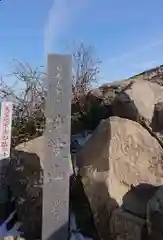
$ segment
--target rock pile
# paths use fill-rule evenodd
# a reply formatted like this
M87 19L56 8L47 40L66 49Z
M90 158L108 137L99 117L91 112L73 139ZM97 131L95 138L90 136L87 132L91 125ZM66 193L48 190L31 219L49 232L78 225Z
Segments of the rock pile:
M83 102L87 102L87 106L84 110L87 114L84 118L84 123L79 123L74 127L75 131L88 127L92 129L96 128L92 135L84 147L76 156L76 158L85 192L88 198L94 218L97 230L102 240L114 239L115 240L134 240L145 239L147 232L150 232L148 228L153 229L154 236L151 235L151 239L159 239L158 232L152 213L156 211L156 200L158 195L162 199L159 191L160 187L163 183L163 85L162 71L163 67L136 76L130 79L101 86L98 90L92 90L88 95L83 97ZM17 200L17 211L25 226L22 230L29 234L28 238L39 239L41 223L42 180L43 166L42 156L43 152L42 148L43 138L41 137L31 141L26 144L19 145L13 152L12 161L10 161L8 179L14 196ZM73 113L78 113L78 105L75 103L72 104ZM162 213L157 215L157 220L162 217ZM95 124L92 123L94 118Z
M88 197L94 217L101 239L107 240L112 231L114 224L116 228L117 237L114 233L114 239L130 239L137 240L141 239L140 225L146 225L146 207L150 199L155 194L147 194L145 200L140 190L138 194L133 193L129 201L128 211L126 216L126 220L129 224L133 224L132 219L135 214L138 219L134 225L136 227L137 235L133 230L133 226L126 228L123 225L124 231L121 230L122 235L119 235L117 228L117 218L127 225L124 220L122 221L125 217L123 208L124 204L124 197L131 188L131 186L138 186L145 183L152 185L152 189L163 184L163 132L162 121L163 87L156 83L140 79L138 80L132 80L130 85L128 82L122 90L116 95L112 102L113 116L105 120L102 120L100 124L86 144L86 146L77 154L77 161L80 169L80 173L85 191ZM145 210L144 218L138 214ZM121 206L121 210L117 209L117 204ZM146 192L149 193L151 190L147 187ZM123 236L123 233L128 230L127 235ZM112 223L112 228L110 225L110 218Z

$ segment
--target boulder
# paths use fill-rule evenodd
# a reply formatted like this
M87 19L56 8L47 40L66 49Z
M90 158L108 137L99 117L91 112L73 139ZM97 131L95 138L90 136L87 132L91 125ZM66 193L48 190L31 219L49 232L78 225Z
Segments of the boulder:
M118 117L110 117L110 118L102 121L82 150L77 154L77 162L80 169L80 173L86 194L88 197L98 231L102 239L106 239L109 234L108 222L112 212L117 206L117 204L122 204L124 195L130 190L131 184L136 185L143 183L149 183L153 185L161 185L163 182L162 160L163 156L163 150L158 141L144 128L138 123L131 120L125 119Z
M103 94L104 96L110 89L114 90L113 89L117 91L117 92L122 90L122 89L127 87L132 81L131 79L122 79L124 80L112 82L108 84L104 84L98 88L100 89L100 90Z
M119 208L115 210L114 210L110 220L110 228L112 239L117 240L146 240L146 237L145 220L135 216L127 212L120 208Z
M34 139L27 142L22 143L16 146L15 149L16 151L29 153L33 153L38 156L39 160L40 161L33 160L28 158L24 158L25 163L29 165L35 166L35 168L43 169L43 159L44 151L43 140L43 136L35 138Z
M154 132L158 132L162 134L163 132L163 102L159 102L155 104L153 117L152 122L152 128Z
M155 186L151 184L147 183L140 183L139 185L135 186L131 186L131 188L123 197L123 199L122 208L126 211L134 215L135 216L140 217L140 218L145 220L147 217L147 207L148 203L158 190L159 186Z
M159 67L143 72L130 78L117 81L110 83L106 83L102 85L97 89L93 89L87 93L78 95L78 100L80 101L75 101L75 98L72 102L72 133L78 133L85 129L95 129L96 127L102 119L107 118L114 115L117 116L123 116L130 119L135 120L138 114L135 108L142 109L144 113L150 116L150 124L153 113L154 105L158 102L162 102L162 98L163 76L163 66L159 66ZM91 124L83 124L84 121L80 111L81 109L81 104L84 111L85 117L90 114L90 109L94 105L97 111L94 111L91 118L92 128L90 128ZM153 94L157 96L161 97L160 100L155 101L155 97L153 98ZM97 118L98 114L98 124L92 124L94 123L93 119ZM114 102L114 113L112 110L112 104ZM126 98L126 94L130 94L128 98ZM115 103L114 101L115 97L116 99ZM139 100L139 95L141 96ZM134 97L134 99L131 98Z
M113 111L114 115L125 118L135 121L139 122L140 118L141 118L145 119L148 124L152 129L153 130L154 129L153 122L155 111L155 109L160 112L161 104L158 105L159 102L163 102L163 87L156 83L150 82L151 81L139 80L135 80L131 86L117 95L113 102ZM160 126L162 127L161 123Z
M163 235L163 198L163 186L160 186L153 196L148 202L147 207L147 221L149 234L150 238L148 239L155 240L153 239L161 240Z
M95 89L91 89L88 93L87 95L88 99L89 97L93 99L94 98L98 99L102 99L103 95L100 89L98 88L93 88Z
M42 196L43 164L41 160L43 157L43 137L40 137L25 143L18 145L12 152L12 156L8 168L8 183L12 192L13 196L15 197L16 203L16 207L18 215L18 219L22 222L21 231L24 232L25 239L40 239L42 220Z
M156 83L162 86L163 86L163 65L160 65L160 66L147 70L136 75L131 77L130 80L145 80Z

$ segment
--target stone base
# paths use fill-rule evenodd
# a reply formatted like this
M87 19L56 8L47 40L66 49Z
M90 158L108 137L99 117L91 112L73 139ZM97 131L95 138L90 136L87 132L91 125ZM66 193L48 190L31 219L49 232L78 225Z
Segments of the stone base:
M119 208L115 210L114 209L110 222L110 228L112 239L117 240L139 240L143 239L145 240L145 235L143 238L143 234L145 234L145 220L142 219L131 214L127 212L126 212L120 208Z

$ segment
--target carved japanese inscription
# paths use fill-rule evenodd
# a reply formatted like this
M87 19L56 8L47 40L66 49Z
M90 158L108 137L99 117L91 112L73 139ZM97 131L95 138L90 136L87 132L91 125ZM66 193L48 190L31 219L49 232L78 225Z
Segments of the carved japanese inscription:
M48 89L45 112L46 116L46 128L44 134L45 143L44 170L43 200L43 215L42 236L42 240L48 240L53 239L57 240L62 239L67 239L68 235L69 201L69 175L70 171L69 166L70 133L71 105L71 90L72 86L71 79L71 57L66 55L48 55L48 68L47 81Z

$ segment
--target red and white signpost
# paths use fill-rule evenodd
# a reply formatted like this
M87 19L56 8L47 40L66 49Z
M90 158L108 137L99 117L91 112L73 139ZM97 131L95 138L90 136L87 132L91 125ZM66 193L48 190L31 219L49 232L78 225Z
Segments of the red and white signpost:
M6 166L8 163L10 155L11 139L12 121L12 103L10 102L1 102L0 105L0 203L3 203L7 201L7 187L4 183L5 170Z
M0 126L0 160L5 159L10 157L11 138L12 118L12 103L10 102L2 102L1 105Z

